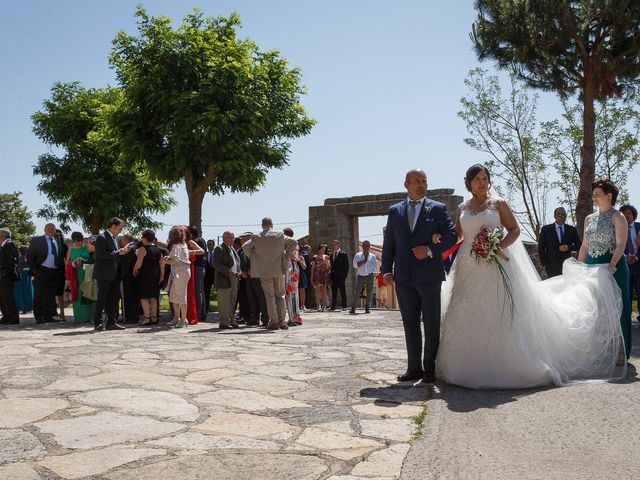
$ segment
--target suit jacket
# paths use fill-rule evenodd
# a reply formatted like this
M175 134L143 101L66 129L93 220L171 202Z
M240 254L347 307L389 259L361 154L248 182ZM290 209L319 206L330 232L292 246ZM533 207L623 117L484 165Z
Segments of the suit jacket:
M414 283L444 281L445 277L442 254L456 243L457 237L453 223L448 214L446 205L426 198L417 219L413 232L410 231L407 214L408 200L403 201L390 207L383 242L381 271L385 274L393 272L396 283ZM433 257L421 260L416 259L411 248L422 245L427 247L431 250ZM432 237L436 232L442 236L440 244L432 244Z
M120 255L116 244L116 240L112 238L109 232L105 231L95 239L94 266L93 278L100 281L114 281L118 276L118 267L120 260Z
M49 247L46 235L32 237L30 242L27 254L27 260L31 271L35 272L41 269L42 263L46 260L49 251ZM59 240L54 239L58 255L56 260L57 266L60 271L64 271L65 266L64 263L62 244Z
M216 288L221 289L227 289L231 288L231 278L232 274L231 269L235 263L231 251L232 247L231 247L223 243L215 247L214 252L214 256L215 282Z
M564 232L562 245L566 245L570 248L568 252L560 252L559 248L561 244L558 238L556 227L554 223L542 227L539 238L538 247L538 251L541 262L545 268L549 268L561 272L563 262L571 256L571 251L578 251L581 246L581 241L578 235L577 230L573 225L564 224Z
M214 270L215 272L213 265L210 265L208 261L209 255L209 250L205 248L205 253L206 254L202 255L205 268L205 274L204 281L214 283ZM215 248L214 246L214 250L215 252Z
M14 242L9 238L4 245L0 247L0 277L2 277L3 281L9 281L13 282L15 278L13 274L15 266L19 264L19 253Z
M258 234L254 234L250 240L243 245L243 249L245 253L249 258L251 262L251 278L271 278L283 275L282 268L282 257L285 251L287 255L293 255L297 247L297 241L294 239L283 234L282 232L271 229L267 229Z
M349 272L350 268L349 261L347 253L341 250L337 254L335 260L333 254L330 255L330 275L332 279L345 279Z

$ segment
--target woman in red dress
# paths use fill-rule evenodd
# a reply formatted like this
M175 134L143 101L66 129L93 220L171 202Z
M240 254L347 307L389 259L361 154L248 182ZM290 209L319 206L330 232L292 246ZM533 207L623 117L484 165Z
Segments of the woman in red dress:
M187 288L187 322L192 325L198 323L198 317L195 294L194 281L195 274L194 272L196 256L205 254L204 250L193 241L189 227L185 226L184 229L186 237L186 241L190 254L189 258L191 263L190 267L191 273Z

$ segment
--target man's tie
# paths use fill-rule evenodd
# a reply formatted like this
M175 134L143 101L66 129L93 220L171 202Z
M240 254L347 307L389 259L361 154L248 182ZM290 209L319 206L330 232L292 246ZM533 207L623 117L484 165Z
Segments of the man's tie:
M414 227L415 213L415 208L418 203L421 203L418 201L409 201L409 203L407 213L410 231L413 232Z
M558 228L559 228L559 238L560 244L562 244L564 240L564 228L561 224Z
M633 233L632 229L634 225L629 225L629 229L628 234L626 252L629 255L634 255L636 251L634 243Z
M52 253L54 257L54 262L55 266L58 266L58 255L56 246L54 241L53 238L49 237L49 240Z
M212 266L213 264L213 252L209 251L208 254L208 260L209 266Z

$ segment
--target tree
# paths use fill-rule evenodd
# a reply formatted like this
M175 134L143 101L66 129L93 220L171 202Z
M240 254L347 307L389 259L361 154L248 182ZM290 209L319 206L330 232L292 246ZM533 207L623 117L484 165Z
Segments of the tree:
M113 41L111 62L124 93L122 108L114 118L125 148L133 158L144 160L157 177L170 184L184 181L189 203L189 224L201 226L202 204L206 192L221 195L226 188L233 192L254 192L265 183L267 170L287 166L290 149L289 139L308 134L315 122L307 116L299 100L306 90L301 84L301 70L290 67L277 51L261 52L251 40L237 38L236 30L240 25L239 15L206 19L197 9L188 15L178 28L172 30L169 17L150 18L140 5L135 13L138 18L138 37L119 32Z
M23 203L21 198L22 192L17 191L12 193L0 193L0 227L6 227L10 229L12 233L12 238L16 245L28 245L31 238L35 233L36 228L32 220L32 215Z
M514 75L510 76L510 92L503 98L499 79L495 76L488 76L485 70L478 68L470 71L464 83L469 88L469 95L461 98L462 110L458 114L466 123L467 130L471 136L463 140L471 147L489 155L489 159L486 163L494 178L500 178L505 188L496 187L511 203L525 234L537 241L546 216L547 199L551 185L550 174L543 155L543 146L538 139L536 123L537 96L529 97L526 87L518 83Z
M595 163L595 177L600 178L610 178L620 189L619 202L625 202L628 198L627 185L628 175L640 160L640 113L631 106L610 100L597 102L595 141L596 152ZM582 108L580 104L571 105L565 100L563 104L564 111L562 124L559 120L543 123L541 136L552 162L560 177L554 184L561 194L559 200L569 206L572 216L579 188L580 148L583 142L583 131L580 124L582 116Z
M61 149L63 154L46 153L40 156L33 173L42 177L37 188L48 197L51 203L39 210L38 215L47 218L56 218L63 229L68 230L70 222L78 222L94 234L98 233L108 218L115 216L122 217L134 231L146 228L156 228L161 225L149 216L155 213L166 213L175 202L170 196L170 189L157 179L153 179L144 163L138 160L132 160L121 152L117 133L110 126L110 116L119 109L122 101L122 92L117 88L87 89L76 83L56 83L52 88L51 99L43 101L43 109L32 115L34 133L46 144Z
M592 212L591 185L594 179L596 150L595 141L596 115L593 102L619 96L628 87L635 88L640 71L640 2L631 0L476 0L475 7L478 13L471 35L479 59L495 59L499 68L511 70L531 87L556 92L563 98L578 92L583 108L581 159L579 173L580 180L576 209L577 223L580 230L587 215Z

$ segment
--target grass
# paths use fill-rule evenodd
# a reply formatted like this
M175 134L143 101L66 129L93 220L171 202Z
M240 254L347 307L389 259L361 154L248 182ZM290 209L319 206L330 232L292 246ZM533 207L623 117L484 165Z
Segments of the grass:
M416 430L412 433L413 440L417 440L422 436L422 432L427 411L425 407L419 415L412 417L412 421L416 427Z

